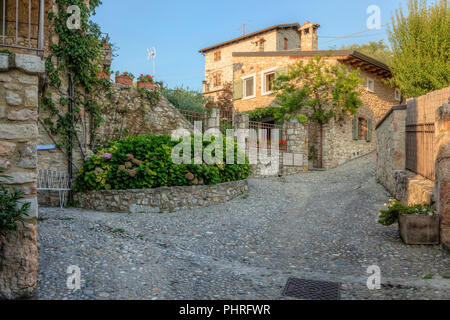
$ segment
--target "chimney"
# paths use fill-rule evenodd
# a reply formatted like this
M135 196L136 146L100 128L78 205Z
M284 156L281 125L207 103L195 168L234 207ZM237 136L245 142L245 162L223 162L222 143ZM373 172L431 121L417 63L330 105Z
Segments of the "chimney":
M317 29L320 28L320 25L306 21L303 26L300 27L301 41L301 51L314 51L318 50L318 40Z

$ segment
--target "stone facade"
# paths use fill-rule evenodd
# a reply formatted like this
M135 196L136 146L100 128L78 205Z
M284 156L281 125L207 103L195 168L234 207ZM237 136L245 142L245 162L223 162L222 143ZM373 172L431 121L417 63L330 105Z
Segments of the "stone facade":
M44 63L39 57L22 54L14 54L8 55L0 54L0 166L6 168L5 174L11 176L12 180L6 180L1 182L24 192L25 198L21 202L27 202L31 203L29 215L23 226L20 224L18 232L9 232L0 238L0 299L11 299L31 297L36 286L38 261L37 238L37 218L38 214L37 197L37 153L36 149L38 136L37 122L39 74L45 71Z
M301 45L299 31L297 30L299 26L297 23L292 27L284 28L275 28L265 32L260 33L256 32L254 36L250 35L234 42L205 51L201 50L205 57L205 79L203 88L203 92L206 97L210 97L216 99L222 90L225 83L231 83L233 80L233 52L250 52L273 51L280 51L285 50L285 38L287 41L287 50L299 49ZM215 77L220 77L219 83L215 82ZM219 54L221 58L217 60Z
M374 79L374 90L370 91L361 85L361 99L363 104L356 115L357 119L362 118L371 122L371 139L353 139L353 117L332 120L322 128L322 139L320 139L320 126L312 122L308 127L309 146L316 151L309 154L317 155L311 160L310 167L334 168L348 161L373 152L376 148L375 123L381 120L391 107L398 103L395 99L395 90L384 83L384 77L362 70L360 77ZM253 74L255 78L255 96L250 98L238 98L234 100L234 107L237 112L244 112L274 105L274 96L264 91L264 74L269 70L277 72L286 72L289 65L303 61L304 63L320 53L326 56L326 52L282 53L235 53L233 58L234 72L233 80L236 83ZM330 65L335 65L342 62L346 57L346 52L337 51L333 56L324 58L325 62ZM323 152L322 163L320 163L319 156L321 151ZM355 70L353 66L348 66L349 71ZM323 151L320 147L323 143Z
M234 199L248 191L248 184L247 180L236 181L209 186L194 186L164 187L152 189L136 190L120 190L80 192L75 195L75 199L81 208L103 211L112 212L151 213L156 213L170 211L176 211L189 208L204 207L217 204Z

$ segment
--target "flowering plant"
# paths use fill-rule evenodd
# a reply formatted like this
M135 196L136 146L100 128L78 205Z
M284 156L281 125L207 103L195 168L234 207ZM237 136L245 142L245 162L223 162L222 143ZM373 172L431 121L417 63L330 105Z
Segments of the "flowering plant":
M388 226L393 224L398 221L399 215L411 214L420 215L427 215L431 216L434 215L434 211L432 207L428 204L420 204L412 206L407 206L403 205L400 201L394 199L390 199L389 203L385 204L386 210L380 210L380 213L378 222L383 225Z
M153 78L149 75L144 75L142 73L138 79L138 81L146 82L150 82L152 83L154 82Z
M128 72L126 72L120 73L118 70L115 75L117 76L126 77L127 77L133 80L135 77L132 73Z

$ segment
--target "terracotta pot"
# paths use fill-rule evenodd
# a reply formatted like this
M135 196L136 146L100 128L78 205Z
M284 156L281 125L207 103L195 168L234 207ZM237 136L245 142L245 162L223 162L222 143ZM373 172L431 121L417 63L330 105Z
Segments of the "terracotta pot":
M144 88L150 90L154 90L155 86L153 82L138 81L137 84L138 87L140 88Z
M110 80L110 75L106 73L101 71L99 74L98 78L101 79L106 79Z
M412 245L435 245L440 243L440 215L427 216L429 215L418 215L411 214L407 215L399 215L399 229L400 235L405 244Z
M131 85L133 84L133 80L131 78L124 76L116 76L115 81L116 83L120 84Z

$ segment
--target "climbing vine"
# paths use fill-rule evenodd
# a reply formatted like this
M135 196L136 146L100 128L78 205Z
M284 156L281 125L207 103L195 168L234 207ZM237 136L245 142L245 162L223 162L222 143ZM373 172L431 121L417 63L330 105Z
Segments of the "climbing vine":
M88 19L95 13L95 9L103 2L99 0L90 0L88 7L83 0L54 0L58 9L48 14L49 21L58 37L58 41L50 46L49 54L46 59L46 75L43 88L40 106L45 113L45 118L40 114L40 122L60 150L67 153L68 158L71 147L75 144L79 147L83 160L87 158L89 150L93 150L97 147L100 140L98 130L103 122L105 112L111 112L111 108L115 108L122 114L127 114L133 111L118 104L112 103L114 95L110 80L100 76L101 71L110 75L110 70L102 70L102 47L105 43L99 26ZM66 9L71 6L77 6L80 10L80 23L79 28L69 28L67 23L73 13ZM150 106L156 105L159 100L159 92L141 91L141 96L148 99ZM69 81L72 82L73 95L69 94ZM72 106L71 111L68 104Z

